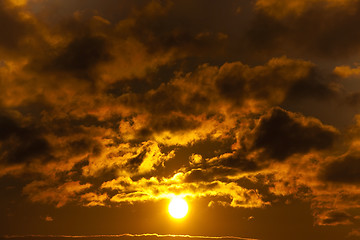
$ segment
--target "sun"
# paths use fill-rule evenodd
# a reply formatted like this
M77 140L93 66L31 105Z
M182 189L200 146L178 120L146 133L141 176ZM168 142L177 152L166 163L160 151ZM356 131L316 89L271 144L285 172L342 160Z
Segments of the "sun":
M179 219L180 219L186 216L188 212L188 205L186 201L183 198L179 197L174 197L171 201L168 207L169 214L174 218Z

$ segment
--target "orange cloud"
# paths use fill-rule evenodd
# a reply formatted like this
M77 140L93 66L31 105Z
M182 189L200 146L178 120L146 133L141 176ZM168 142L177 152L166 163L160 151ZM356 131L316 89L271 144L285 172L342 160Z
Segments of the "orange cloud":
M76 194L80 193L89 188L90 188L91 184L82 184L78 181L72 182L68 182L58 186L51 186L49 182L43 181L34 181L24 187L23 193L28 196L31 201L35 202L50 203L54 203L57 207L61 207L70 201L76 199Z
M97 206L105 206L105 205L104 201L108 199L108 197L106 193L99 195L95 193L91 192L87 192L89 193L86 193L81 196L81 200L86 202L88 202L84 205L88 207Z
M360 75L360 67L351 68L350 66L345 66L345 65L343 66L337 66L333 71L333 73L343 78L347 78L349 77L356 76Z

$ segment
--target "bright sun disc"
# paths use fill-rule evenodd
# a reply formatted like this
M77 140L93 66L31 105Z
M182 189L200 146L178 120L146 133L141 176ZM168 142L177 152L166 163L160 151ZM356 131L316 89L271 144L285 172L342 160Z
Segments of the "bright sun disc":
M174 218L179 219L185 217L188 211L188 206L187 202L183 199L179 197L176 197L172 199L168 207L169 214Z

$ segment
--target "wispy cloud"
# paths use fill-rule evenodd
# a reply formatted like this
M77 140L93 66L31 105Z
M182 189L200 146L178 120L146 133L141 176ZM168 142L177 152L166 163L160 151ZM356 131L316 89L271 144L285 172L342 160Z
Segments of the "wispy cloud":
M123 233L125 234L103 235L7 235L2 238L9 239L32 239L36 238L47 239L79 239L108 238L116 239L117 238L124 238L128 237L133 238L140 238L142 237L149 238L153 237L158 238L174 238L197 239L226 239L249 240L259 240L255 238L250 238L234 236L213 236L191 235L186 235L168 234L146 233L139 234Z

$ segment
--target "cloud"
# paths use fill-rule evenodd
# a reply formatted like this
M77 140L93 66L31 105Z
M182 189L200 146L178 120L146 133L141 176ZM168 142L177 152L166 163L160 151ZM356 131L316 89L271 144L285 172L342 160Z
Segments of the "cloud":
M116 146L109 147L99 156L90 159L89 164L82 168L82 172L84 176L96 176L104 171L112 169L116 171L118 176L121 173L129 176L133 176L147 174L153 171L157 168L162 168L165 162L174 157L174 151L172 151L165 153L161 150L158 143L153 141L149 141L138 144L131 145L127 143L120 144Z
M342 65L344 66L336 66L333 71L333 73L343 78L347 78L352 76L356 76L360 75L360 67L350 68L352 67L348 66Z
M313 67L311 63L306 61L289 59L285 57L273 58L265 65L252 68L239 62L225 64L219 69L219 73L215 81L217 89L224 98L234 101L236 104L243 105L248 101L254 100L256 104L261 105L272 104L276 105L282 102L287 94L289 88L295 83L307 77Z
M210 159L207 160L207 164L209 165L222 167L231 169L232 170L237 170L245 172L250 172L255 171L260 169L260 168L254 160L248 157L245 153L240 150L241 151L235 151L231 153L226 153L214 158Z
M60 185L51 186L51 183L44 181L33 181L24 187L23 193L28 196L30 200L34 202L51 203L56 205L56 207L62 207L67 203L76 199L77 195L78 194L87 189L90 188L91 184L82 184L78 181L74 182L67 182Z
M9 235L5 236L5 238L12 239L23 239L42 238L47 239L60 238L68 239L68 238L72 239L97 238L111 238L109 239L118 238L120 239L125 238L142 238L149 239L156 238L154 239L163 238L176 239L174 238L184 239L182 238L189 239L193 238L196 239L226 239L249 240L258 240L254 238L246 238L235 236L211 236L189 235L166 234L148 233L138 234L124 233L126 234L108 235L89 235L85 236L73 235L22 235L24 236L18 235Z
M346 10L352 10L349 8L353 7L357 0L349 0L351 1L343 0L334 0L336 1L328 0L322 0L318 1L314 0L303 2L305 1L296 1L298 0L293 1L283 0L279 1L271 0L257 0L255 6L258 9L264 10L268 14L275 17L280 19L292 16L299 17L305 12L314 7L319 7L327 9L336 8L343 8Z
M333 225L331 226L338 225L345 225L352 224L354 221L354 217L350 216L349 214L345 212L335 211L334 211L325 212L325 213L321 215L320 219L317 220L319 221L318 224L321 225Z
M106 193L99 195L95 193L92 192L86 193L81 196L81 200L88 202L84 205L88 207L99 206L105 206L105 205L104 201L108 199L108 197Z
M295 154L305 154L313 150L325 150L331 148L338 136L338 131L331 126L322 124L319 120L286 111L280 108L274 108L261 118L252 132L252 136L249 137L249 147L253 150L262 150L265 155L270 158L279 161L283 161Z
M46 216L45 219L45 221L50 222L54 221L54 219L50 216Z
M358 92L355 92L348 94L345 99L345 103L351 105L349 106L357 107L355 106L359 105L360 101L360 93Z
M336 104L344 100L355 106L360 100L358 91L346 87L347 78L359 76L359 69L340 61L351 53L354 59L358 52L360 35L357 27L359 19L359 1L287 1L260 0L250 3L203 1L110 1L106 4L95 1L64 3L58 0L48 1L21 1L14 0L0 2L0 30L7 33L0 38L0 129L0 177L9 176L24 179L22 192L30 201L62 207L69 203L88 207L101 206L118 206L124 204L167 199L176 194L189 198L209 199L209 207L214 205L247 208L260 208L276 203L287 203L295 199L311 202L316 224L325 225L355 224L358 219L354 210L359 208L360 191L356 188L360 176L357 138L342 134L335 127L324 124L341 117L335 110L328 116L322 113L331 99ZM358 135L356 128L351 128L352 135ZM325 105L324 109L317 106L318 102ZM295 109L296 103L301 103L300 109Z
M297 55L318 58L345 58L355 52L359 52L359 47L358 40L360 35L354 32L354 23L359 22L359 3L357 0L343 1L330 1L326 0L316 1L296 1L284 0L280 1L268 0L258 0L255 4L256 15L253 19L253 24L247 35L249 42L248 44L256 51L265 54L278 54L282 52L296 52Z
M63 73L63 72L67 72L75 74L75 75L79 74L80 79L84 74L89 74L94 67L98 64L103 62L110 61L111 57L110 53L107 47L106 39L99 36L83 36L76 38L72 39L70 43L63 49L59 50L60 53L44 65L45 71L50 70Z
M52 158L51 155L51 147L48 141L44 135L44 131L39 127L30 125L26 126L25 123L21 123L19 119L16 119L9 114L4 114L5 112L0 116L0 126L3 130L0 135L0 152L1 150L0 158L1 162L7 164L17 164L40 160L43 161L48 161Z
M335 100L341 96L343 89L342 85L336 82L336 80L331 76L327 76L322 73L317 69L313 68L308 75L308 76L298 81L289 89L286 100L289 100L295 102L297 101L313 99L313 100L328 101Z
M350 237L354 236L355 237L360 237L360 230L358 229L354 229L347 235Z
M145 92L136 93L132 91L118 97L122 104L132 107L132 111L142 112L121 121L120 127L125 139L143 141L147 138L154 137L156 141L163 142L166 138L167 144L196 141L203 139L208 135L227 135L227 131L232 128L237 119L251 113L260 113L272 107L282 103L287 99L307 98L326 99L336 95L336 89L318 79L314 71L315 66L311 62L282 57L269 60L266 64L252 67L240 62L226 63L220 66L201 65L193 72L186 73L182 72L176 74L169 82L161 83L158 87ZM182 136L179 140L173 141L170 140L180 134L189 136ZM214 134L218 129L219 133Z
M20 49L25 50L21 47L28 44L26 43L26 39L28 39L35 35L34 33L36 29L30 18L25 14L24 15L24 10L15 5L22 5L20 1L13 1L3 0L0 5L0 21L3 23L0 29L1 32L6 32L6 34L2 36L0 42L0 46L1 52L11 53L9 54L16 53Z
M360 161L359 154L353 153L339 158L325 165L323 170L321 174L321 178L326 181L337 183L354 184L358 184L360 181Z
M262 201L261 196L256 190L250 189L245 189L233 182L210 181L190 182L186 182L187 173L180 172L169 178L158 179L154 177L147 179L143 178L137 181L134 181L129 178L123 177L106 182L102 184L102 188L116 190L119 192L111 198L111 201L115 203L127 203L158 200L163 199L168 199L175 195L179 195L185 197L193 198L209 196L216 197L229 198L225 201L220 201L222 204L234 207L243 207L247 208L260 207L270 204Z

